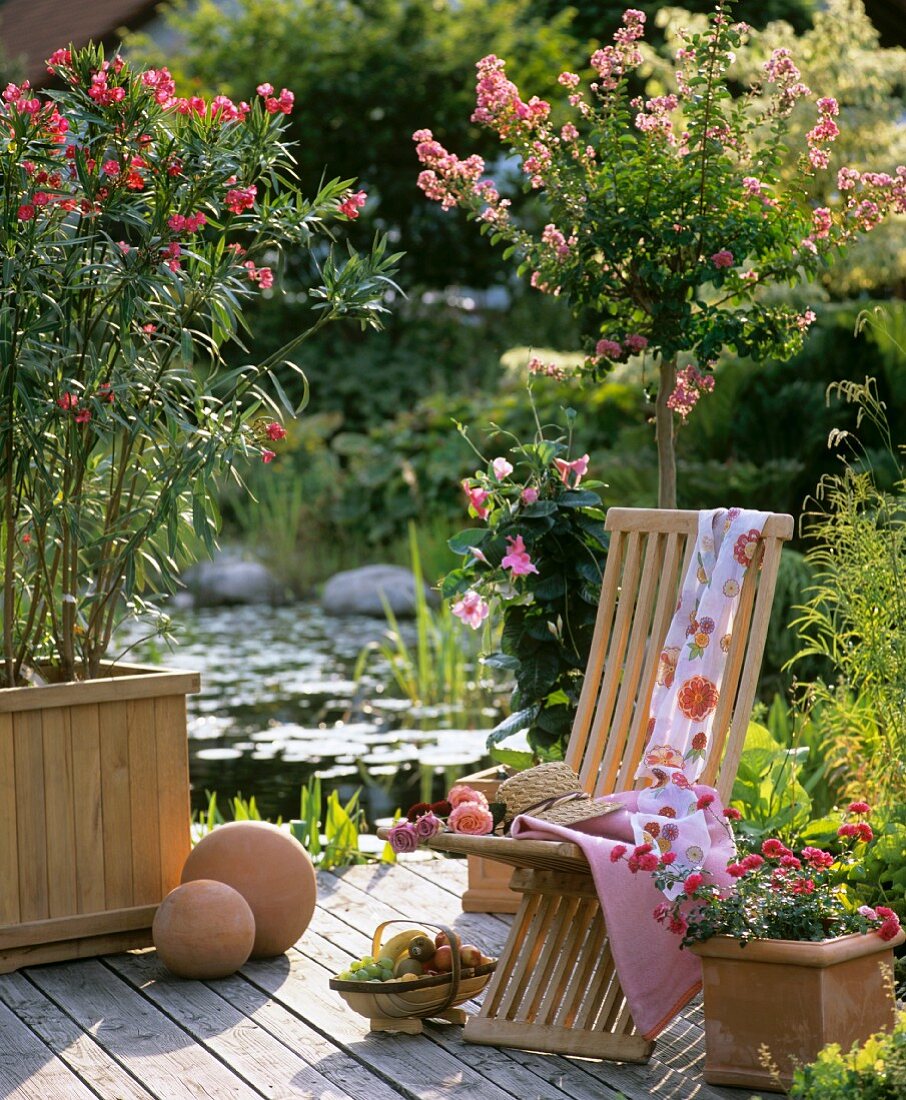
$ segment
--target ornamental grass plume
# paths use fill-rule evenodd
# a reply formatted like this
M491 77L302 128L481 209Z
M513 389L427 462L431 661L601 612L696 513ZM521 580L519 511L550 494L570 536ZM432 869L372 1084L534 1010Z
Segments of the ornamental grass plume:
M777 838L766 838L757 850L741 851L725 868L733 883L729 888L717 886L707 870L674 869L671 854L656 856L657 838L653 829L649 843L614 854L614 861L624 859L633 873L649 870L668 899L655 907L654 918L682 938L682 947L721 935L736 938L742 947L752 939L778 939L802 941L822 941L851 933L873 931L886 941L893 940L900 931L899 917L887 906L859 906L845 883L849 869L865 857L875 837L866 819L872 810L862 801L850 803L845 820L838 830L841 851L836 854L808 845L792 848ZM699 806L713 814L708 802ZM735 811L727 817L739 819Z
M627 9L612 42L591 55L593 78L586 88L577 73L560 73L565 102L554 110L548 102L524 95L506 74L506 61L491 54L477 62L475 123L495 133L508 153L519 159L524 190L537 195L546 211L543 229L533 230L515 216L504 184L488 177L483 159L449 152L428 128L414 132L422 192L448 210L458 206L492 241L516 256L520 272L541 292L565 297L576 316L597 321L597 330L587 335L585 373L597 378L635 353L652 354L659 371L656 418L661 507L675 507L674 412L684 419L714 383L710 372L723 348L743 356L788 358L799 350L816 314L780 303L763 292L773 286L810 280L855 238L874 229L888 214L906 211L906 166L892 174L841 168L837 175L837 203L814 208L807 197L809 184L829 167L828 149L840 132L837 100L806 87L789 49L777 48L763 66L758 83L740 94L728 84L727 70L751 37L750 27L730 20L731 3L719 0L704 34L683 33L673 72L675 94L635 96L646 15L637 9ZM812 104L814 126L802 137L794 179L783 179L784 156L794 134L789 118L799 102Z
M27 84L9 84L0 97L0 181L0 232L4 269L0 298L0 550L2 562L2 682L10 687L45 677L64 680L98 677L116 625L123 617L157 613L156 596L172 592L198 544L212 550L219 520L214 478L237 472L249 459L271 463L286 432L282 420L303 407L308 387L288 355L327 322L344 316L377 328L396 259L379 240L370 255L331 256L330 223L355 216L365 197L347 180L332 180L310 200L298 191L283 133L293 93L262 84L253 103L180 96L167 69L137 71L121 58L90 47L54 52L48 68L62 89L38 95ZM318 257L321 284L310 289L311 321L290 343L262 361L226 370L223 348L248 328L241 312L251 296L272 291L282 251L287 248ZM294 371L304 400L296 407L282 388Z

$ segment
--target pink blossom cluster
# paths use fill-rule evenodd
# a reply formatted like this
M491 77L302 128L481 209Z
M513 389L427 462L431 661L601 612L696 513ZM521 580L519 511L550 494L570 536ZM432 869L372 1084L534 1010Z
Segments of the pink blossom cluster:
M806 309L803 313L796 316L795 323L798 330L803 333L807 331L816 319L816 315L812 309Z
M552 222L544 227L541 236L542 243L552 250L558 262L565 260L569 255L572 247L576 244L577 238L573 234L568 241L564 235Z
M169 107L175 103L175 82L167 69L164 67L159 70L147 70L141 74L141 83L152 91L154 98L159 105Z
M634 333L624 337L621 343L614 339L604 338L598 340L595 346L595 359L618 360L629 354L639 354L647 348L649 342L647 337L640 334Z
M199 211L194 214L186 216L179 214L174 214L169 217L167 223L169 228L175 232L182 233L192 234L196 232L206 224L206 215Z
M433 136L429 129L420 129L413 134L418 159L426 168L418 175L418 186L431 200L440 202L444 210L457 205L464 190L468 188L474 189L484 170L484 160L476 154L462 160L445 149Z
M523 159L522 168L523 172L530 177L531 186L535 189L540 189L545 185L544 173L550 168L552 161L552 153L550 148L542 142L536 139L531 144L532 153Z
M663 137L670 145L675 145L677 140L673 130L673 123L669 116L678 106L678 96L671 94L651 98L644 102L644 111L641 97L630 102L638 111L634 120L634 124L641 132Z
M768 81L776 85L778 90L778 110L782 117L788 115L800 98L811 94L811 90L800 79L801 73L794 63L789 49L782 47L774 50L770 58L762 67Z
M534 96L526 103L522 101L517 86L505 76L505 61L493 55L488 55L477 62L478 77L476 85L476 106L470 121L490 126L503 135L516 131L529 132L550 115L550 104Z
M722 269L732 267L734 263L734 256L732 252L726 249L721 249L710 257L713 266L718 269Z
M684 421L698 402L703 393L713 391L714 385L714 379L712 375L703 375L694 365L690 365L677 371L676 386L667 399L667 407L678 414Z
M87 94L100 106L109 106L124 101L127 91L121 86L110 86L108 82L111 67L115 75L120 72L123 66L122 59L116 57L112 63L105 60L98 71L92 74Z
M257 86L256 91L264 100L264 106L266 111L271 114L282 113L286 115L291 113L294 103L294 94L286 88L281 89L279 97L274 97L274 87L269 83L263 83Z
M839 128L833 118L839 114L839 108L836 100L831 97L823 97L817 101L819 116L816 126L806 134L806 138L809 149L808 156L809 161L814 169L824 169L828 167L829 161L829 153L826 147L832 143L839 135Z
M252 260L246 260L243 265L247 272L249 280L258 284L261 289L269 289L273 287L274 283L274 277L271 267L257 267Z
M360 211L364 206L367 200L367 193L363 190L359 190L361 191L349 193L339 205L339 212L351 220L356 220L359 216Z
M597 72L599 79L598 87L605 91L611 91L617 88L621 80L627 73L641 64L642 56L635 42L644 36L645 13L636 9L628 9L622 16L623 26L614 33L614 44L595 51L590 60L591 67Z
M530 375L542 375L553 378L558 381L563 381L566 377L566 372L560 367L554 363L545 364L543 361L536 357L532 357L529 361L528 366L528 371Z
M229 211L238 215L253 207L257 193L257 187L253 184L245 187L230 188L225 195L225 205Z

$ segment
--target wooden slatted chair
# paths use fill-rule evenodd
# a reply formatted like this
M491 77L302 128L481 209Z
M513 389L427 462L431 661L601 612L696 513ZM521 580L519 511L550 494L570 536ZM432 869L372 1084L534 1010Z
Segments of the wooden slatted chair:
M637 1062L647 1061L655 1044L636 1030L609 952L608 934L587 862L578 846L568 843L443 834L430 841L433 848L488 857L515 867L510 887L523 896L508 939L479 1013L466 1021L464 1039L477 1043ZM586 788L595 797L630 788L645 744L649 709L660 654L697 536L698 513L691 511L610 508L605 520L610 542L591 651L577 713L565 756ZM753 704L783 543L793 535L793 518L775 513L766 521L760 546L761 568L749 568L744 581L713 726L710 757L699 781L716 787L725 801L729 798Z

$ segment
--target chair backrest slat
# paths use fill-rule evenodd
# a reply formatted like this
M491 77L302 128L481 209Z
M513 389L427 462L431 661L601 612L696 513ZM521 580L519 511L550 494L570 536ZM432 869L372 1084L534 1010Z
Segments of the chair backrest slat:
M579 774L584 788L597 796L633 786L635 772L646 743L649 709L664 641L677 604L681 583L691 562L697 534L698 513L693 511L611 508L605 522L611 538L588 667L565 759ZM743 584L712 733L712 743L702 781L716 785L726 798L738 765L756 687L778 569L781 544L793 534L792 516L771 515L766 522L760 547L763 557L760 571L753 563Z

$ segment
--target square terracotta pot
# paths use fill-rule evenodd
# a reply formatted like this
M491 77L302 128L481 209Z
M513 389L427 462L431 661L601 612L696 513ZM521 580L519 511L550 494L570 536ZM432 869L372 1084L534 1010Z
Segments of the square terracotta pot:
M902 931L896 939L886 942L874 933L850 935L820 942L757 940L743 947L732 937L718 936L690 948L702 960L706 1049L704 1076L709 1083L781 1092L790 1086L795 1065L812 1062L825 1044L838 1043L845 1050L880 1030L891 1030L894 1024L893 947L906 939Z
M469 854L467 858L468 868L468 886L462 897L462 911L510 914L517 913L521 896L508 887L514 868L496 861ZM490 803L494 801L501 781L500 768L496 766L465 777L459 781L484 794Z

